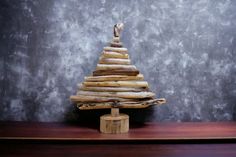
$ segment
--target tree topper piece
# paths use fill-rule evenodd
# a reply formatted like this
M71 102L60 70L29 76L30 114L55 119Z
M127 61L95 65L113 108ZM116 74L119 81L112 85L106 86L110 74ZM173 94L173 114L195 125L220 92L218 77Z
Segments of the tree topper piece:
M117 23L119 24L115 24L114 27L114 37L120 37L121 31L123 30L124 26L124 24L122 23Z

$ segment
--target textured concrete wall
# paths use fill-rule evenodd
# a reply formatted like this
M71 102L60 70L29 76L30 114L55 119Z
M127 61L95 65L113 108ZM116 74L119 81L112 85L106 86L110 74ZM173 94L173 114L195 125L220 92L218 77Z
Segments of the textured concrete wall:
M203 121L236 120L236 1L206 0L193 1L175 0L66 0L36 0L32 1L14 0L0 0L0 7L0 120L58 121L70 120L81 117L76 114L86 114L74 111L68 97L76 92L76 84L83 81L83 77L90 74L95 67L102 49L112 37L112 28L114 24L121 21L125 23L125 28L122 38L124 45L128 48L132 63L138 67L150 84L152 90L160 97L165 97L168 101L167 105L152 108L145 111L139 111L129 110L132 117L141 119L148 115L148 120L155 121Z

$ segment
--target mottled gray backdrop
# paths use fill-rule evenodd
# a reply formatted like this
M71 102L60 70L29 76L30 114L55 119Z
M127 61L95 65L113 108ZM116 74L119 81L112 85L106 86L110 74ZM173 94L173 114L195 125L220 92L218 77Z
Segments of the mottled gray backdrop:
M132 62L144 74L145 78L150 84L152 90L160 97L166 97L168 104L158 107L153 107L144 111L130 110L123 112L129 112L133 118L144 119L151 121L221 121L236 120L236 1L230 0L121 0L17 0L0 0L0 7L0 120L41 121L60 121L82 119L82 115L93 116L96 111L84 112L76 110L69 100L69 96L76 93L77 83L83 81L83 77L90 74L94 69L103 48L112 37L112 26L118 22L125 22L125 28L122 38L124 44L129 50Z

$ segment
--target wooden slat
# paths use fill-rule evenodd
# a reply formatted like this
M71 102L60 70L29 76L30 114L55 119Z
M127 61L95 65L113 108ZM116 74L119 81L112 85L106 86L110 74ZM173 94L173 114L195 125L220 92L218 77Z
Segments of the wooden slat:
M143 87L148 88L148 83L145 81L107 81L105 82L83 82L83 85L87 86L102 87Z
M96 70L93 72L93 76L97 76L112 75L118 75L131 76L135 76L139 74L139 71L137 70L111 70L113 71L109 70Z
M155 94L151 92L146 91L138 92L104 92L88 91L79 91L78 90L77 95L91 96L104 97L116 97L121 98L134 99L151 98L155 96Z
M105 58L116 58L127 59L130 57L128 56L130 55L116 52L108 52L104 51L102 54L102 57Z
M100 97L95 96L81 95L73 95L75 96L70 96L70 100L73 102L77 103L78 102L86 102L84 103L89 102L114 102L116 101L121 102L126 101L130 101L130 99L127 99L115 97L104 97L100 96Z
M108 51L119 52L128 52L127 48L111 47L104 47L104 51Z
M96 70L125 70L129 71L130 69L130 71L137 70L136 66L132 65L124 65L110 64L97 64Z
M136 76L131 76L117 75L101 76L91 76L85 77L85 81L88 82L95 82L110 81L121 81L134 80L138 81L139 80L143 80L144 78L145 77L141 74L140 74Z
M149 89L147 88L140 88L124 87L91 87L85 86L81 84L79 85L77 86L79 86L79 90L86 91L92 91L107 92L137 92L146 91Z
M111 106L112 102L111 104L106 103L102 103L94 104L94 106L93 106L90 104L86 104L78 103L77 106L80 110L92 110L96 109L94 110L99 109L109 109L113 108ZM124 108L133 109L143 109L148 107L151 106L147 104L141 105L143 104L138 104L139 103L135 104L128 104L120 105L119 109L120 108L126 109Z
M111 41L119 43L120 41L120 37L113 37L113 40Z
M111 42L110 45L112 47L123 47L123 44L120 42Z
M99 61L99 64L117 64L126 65L130 65L131 62L130 59L126 59L114 58L103 58L101 57Z
M119 102L118 107L119 105L119 108L139 109L148 107L152 105L160 105L166 103L166 100L162 98L158 99L144 100L143 101L141 100L137 101ZM112 106L114 102L104 102L102 103L86 103L88 104L81 103L77 103L77 107L82 110L86 110L101 109L107 109L112 108Z

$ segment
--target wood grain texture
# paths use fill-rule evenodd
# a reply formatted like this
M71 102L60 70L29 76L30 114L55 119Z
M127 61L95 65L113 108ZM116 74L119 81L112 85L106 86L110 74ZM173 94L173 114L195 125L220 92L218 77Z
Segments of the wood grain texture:
M118 75L131 76L135 76L139 74L139 70L111 70L113 71L109 70L96 70L93 72L93 76L97 76L112 75Z
M81 110L87 110L102 109L108 109L112 108L112 106L113 102L104 102L102 103L91 103L87 104L81 103L77 103L77 107ZM136 109L141 109L146 108L150 106L150 104L143 104L138 102L136 103L121 103L119 106L119 108ZM155 105L154 103L153 105Z
M83 95L73 95L75 96L70 96L70 99L71 101L76 103L77 102L85 102L83 103L90 102L112 102L117 101L121 102L124 101L129 101L129 99L120 98L116 97L104 97L100 96L100 97L95 96Z
M108 51L119 52L128 52L127 48L123 48L113 47L104 47L104 51Z
M123 44L120 42L110 42L110 46L113 47L123 47Z
M103 133L117 134L122 133L127 133L129 129L129 116L126 114L118 114L114 116L114 113L110 114L107 114L100 117L100 131ZM116 108L114 109L110 109L113 110L120 110Z
M73 125L58 123L48 123L16 122L0 122L0 153L1 157L10 157L27 156L32 157L53 156L62 157L67 156L76 157L80 156L87 157L93 156L100 157L117 157L124 156L147 157L151 156L172 157L236 157L236 143L224 143L210 144L214 141L220 139L236 139L236 122L207 122L201 123L197 122L181 123L148 123L140 127L135 127L130 129L129 133L121 134L101 134L98 130L87 127L80 127L77 125ZM175 144L169 143L164 145L161 141L172 141L175 140ZM197 143L201 141L201 145ZM187 143L192 141L192 144Z
M119 102L119 108L140 109L148 107L154 105L161 105L166 103L166 100L164 98L160 98L158 99L144 100L140 100L140 99L136 101L133 99L131 99L128 101ZM112 106L114 102L103 102L89 103L85 104L85 103L78 102L77 105L77 107L81 110L101 109L107 109L112 108Z
M95 82L110 81L120 81L135 80L143 80L144 78L145 77L141 74L140 74L136 76L129 76L121 75L117 75L101 76L91 76L85 77L85 81L90 82Z
M134 70L137 70L136 66L132 65L126 65L112 64L97 64L96 70L112 70L110 71L115 70L132 70L130 71Z
M72 157L119 157L123 156L132 157L235 157L236 151L236 144L99 144L101 145L93 144L86 145L86 144L81 145L71 144L62 144L64 143L56 144L29 144L25 143L17 144L5 144L1 143L0 146L1 157L20 157L18 156L27 157L40 157L44 156L63 157L67 156Z
M118 43L120 42L120 37L113 37L112 41Z
M236 122L196 122L174 123L147 123L139 127L132 128L132 124L130 127L130 130L128 134L111 135L103 134L99 133L99 130L87 127L80 127L78 123L78 125L74 125L59 123L44 123L36 122L38 123L22 122L0 122L0 139L25 139L58 140L81 140L104 141L108 140L123 141L132 140L136 141L151 140L151 141L168 140L182 141L183 140L187 141L202 140L232 139L236 139Z
M90 96L105 97L114 97L123 98L132 99L136 99L151 98L155 96L155 94L151 92L146 91L136 92L104 92L88 91L78 91L77 94L78 95Z
M104 58L100 57L99 62L99 64L114 64L129 65L131 63L130 59L126 59L114 58Z
M117 52L108 52L104 51L102 54L102 57L105 58L116 58L127 59L130 57L128 56L130 55Z
M146 91L149 89L147 88L140 88L124 87L88 87L80 84L79 86L78 84L79 90L86 91L93 91L108 92L137 92Z
M87 86L104 87L130 87L137 88L135 87L140 88L148 88L148 83L145 81L107 81L103 82L83 82L83 85Z

